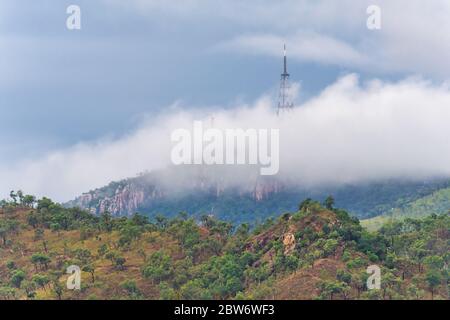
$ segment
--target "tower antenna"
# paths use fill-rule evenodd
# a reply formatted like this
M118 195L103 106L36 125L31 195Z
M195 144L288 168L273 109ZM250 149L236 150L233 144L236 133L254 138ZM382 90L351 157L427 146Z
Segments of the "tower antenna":
M290 91L289 74L287 71L287 61L286 46L284 43L284 67L283 72L281 75L280 85L279 98L278 104L277 115L280 115L281 112L287 111L293 108L293 104L291 100L290 99Z

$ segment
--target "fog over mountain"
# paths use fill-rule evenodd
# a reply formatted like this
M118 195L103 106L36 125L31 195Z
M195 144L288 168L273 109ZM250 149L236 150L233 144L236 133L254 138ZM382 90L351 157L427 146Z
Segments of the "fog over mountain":
M435 85L422 79L412 78L393 83L376 80L361 84L356 74L350 74L342 77L315 97L297 106L287 115L277 118L274 104L268 95L249 105L236 105L233 109L187 107L175 104L158 116L146 120L133 132L119 138L106 138L92 142L80 143L70 148L54 151L43 157L5 165L0 168L0 193L6 195L11 189L20 188L27 192L51 197L59 201L66 201L85 191L105 185L111 181L133 176L140 172L155 170L171 165L170 156L172 147L171 132L178 128L192 129L193 120L203 120L206 128L209 124L217 128L243 128L266 129L275 128L280 130L280 171L277 178L306 186L372 181L395 178L421 179L439 176L443 177L450 175L450 125L450 89L448 84ZM228 168L221 167L211 173L233 184L244 185L255 172L254 165L247 171L241 166L239 170L244 170L247 174L232 174ZM165 183L176 185L180 180L180 175L166 178Z

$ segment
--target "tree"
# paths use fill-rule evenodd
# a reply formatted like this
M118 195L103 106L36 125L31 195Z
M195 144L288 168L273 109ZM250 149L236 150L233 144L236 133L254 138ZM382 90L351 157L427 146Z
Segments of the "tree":
M91 277L92 283L95 283L95 268L93 264L88 264L83 267L82 271L90 273Z
M100 218L100 223L101 229L107 232L111 232L113 228L112 219L111 215L108 211L104 211L106 212L101 213Z
M45 231L43 229L39 228L37 229L35 229L34 235L34 239L35 241L40 240L42 240L44 237Z
M351 284L352 280L352 275L344 270L338 270L337 273L336 277L338 280L347 284Z
M138 253L141 258L142 258L144 263L145 263L147 256L147 255L144 249L143 248L139 248L137 253Z
M50 280L47 275L41 274L35 274L34 276L33 274L32 280L35 284L36 286L44 289L44 291L46 286L50 281Z
M39 269L38 267L42 268L43 266L46 271L48 269L48 265L51 261L51 260L47 255L40 253L36 253L32 255L31 260L31 261L35 267L36 271Z
M311 198L308 198L304 200L299 204L299 211L307 211L310 205L314 202Z
M150 223L148 217L138 213L134 213L131 219L132 223L137 226L144 226Z
M423 290L419 289L416 285L412 284L408 286L407 291L410 297L415 300L420 300L423 296Z
M33 213L28 214L26 218L28 224L34 228L35 229L36 229L39 223L39 221L38 217L36 213L32 212Z
M35 297L36 293L35 291L36 287L35 283L31 281L25 280L21 282L21 289L24 290L26 294L28 299L32 299Z
M335 202L334 198L330 195L325 199L324 203L325 207L329 210L333 210L333 209Z
M200 279L194 279L196 280L191 280L189 281L180 288L180 293L181 299L190 300L201 300L212 299L212 295L210 291L208 289L204 288Z
M108 246L106 244L102 244L97 251L98 255L101 257L103 257L108 251Z
M14 205L17 205L17 194L13 191L15 190L11 190L10 193L10 197L13 201Z
M162 251L158 251L149 256L147 265L143 268L142 273L144 277L152 279L152 281L160 282L168 278L172 275L173 271L172 265L172 261L169 255L166 254Z
M413 259L418 266L418 269L419 273L422 273L422 267L423 259L427 256L428 252L426 248L426 244L424 240L425 239L420 239L415 241L406 249L408 249Z
M15 270L11 277L11 285L16 288L20 288L22 281L25 279L26 275L24 271L19 269L20 270Z
M120 287L125 291L128 296L135 299L141 297L142 294L141 293L137 286L136 282L133 280L126 280L120 284Z
M3 246L6 246L8 237L12 234L17 233L17 232L19 228L19 222L16 220L10 219L6 219L4 220L0 220L0 237L2 240Z
M327 256L333 255L334 254L336 249L338 245L338 241L335 239L327 239L325 242L323 247L324 253Z
M36 201L36 197L32 195L25 195L23 199L22 204L23 206L31 208L33 207Z
M426 277L427 284L432 296L432 299L434 299L434 294L437 287L441 284L442 278L441 274L438 272L434 270L430 270L432 271L427 272Z
M89 262L92 258L92 254L90 250L89 249L81 248L77 248L75 251L75 257L81 261L81 263L85 265L89 263Z
M383 270L383 275L381 283L381 287L383 291L383 299L386 299L386 295L389 295L390 299L392 299L392 293L398 291L400 287L401 281L398 277L397 277L390 271L386 269L387 270Z
M50 228L53 232L57 232L58 236L59 235L62 233L60 232L62 228L60 224L58 223L52 223L50 224Z
M403 224L402 222L398 221L393 221L386 223L380 230L380 232L390 238L392 248L394 245L394 241L395 237L399 235L401 231Z
M60 282L57 279L53 281L53 291L57 297L58 300L60 300L62 299L63 291L63 287Z
M6 266L9 270L13 270L16 269L16 263L12 260L8 260L6 264Z
M16 194L19 199L19 204L22 205L23 205L24 194L23 194L22 190L18 190Z
M119 270L124 270L125 268L126 259L125 258L121 256L117 256L115 259L115 268Z
M429 268L433 270L439 270L443 268L445 263L444 259L442 257L434 255L430 256L427 256L424 260L424 264Z
M43 198L37 201L37 210L41 212L42 211L45 209L50 210L55 204L51 199L44 197Z
M114 268L120 270L124 270L124 266L126 261L126 259L119 254L120 253L113 251L109 251L111 252L106 253L105 258L109 259L113 265Z
M182 220L179 222L172 225L168 230L168 232L174 235L181 244L184 250L187 250L189 255L192 255L191 249L193 249L194 245L198 244L200 240L200 235L199 228L196 223L194 219L188 219L186 220Z
M165 230L168 224L167 218L164 216L160 214L157 214L155 218L156 222L156 226L161 230Z
M342 293L346 290L347 290L348 286L344 283L339 281L329 281L328 280L320 282L319 287L321 294L320 293L320 298L328 298L329 300L333 300L335 294Z
M132 222L130 221L124 225L119 231L120 235L119 244L122 247L131 244L132 241L137 240L141 237L143 230L142 226L136 225Z
M13 288L6 286L2 286L4 287L0 287L0 297L5 300L14 299L16 295L16 290Z
M365 271L361 273L356 274L358 275L351 276L351 286L357 290L357 298L359 299L361 295L361 292L367 289L367 280L369 276Z
M160 298L162 300L175 300L177 299L177 295L175 290L169 286L166 282L162 282L159 284Z

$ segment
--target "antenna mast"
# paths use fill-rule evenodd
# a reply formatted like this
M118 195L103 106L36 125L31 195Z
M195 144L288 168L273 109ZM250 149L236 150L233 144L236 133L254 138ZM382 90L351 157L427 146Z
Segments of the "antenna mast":
M278 106L277 115L280 115L281 112L287 111L293 108L293 104L290 100L290 91L289 74L287 71L287 62L286 49L286 45L284 45L284 67L283 72L281 75L280 85L279 98Z

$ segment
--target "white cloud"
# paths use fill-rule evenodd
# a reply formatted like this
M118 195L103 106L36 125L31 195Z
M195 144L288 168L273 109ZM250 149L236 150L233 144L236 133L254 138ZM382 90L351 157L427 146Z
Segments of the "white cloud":
M250 106L238 106L230 110L217 109L214 114L214 125L219 128L279 128L281 149L280 160L280 177L305 185L357 182L393 178L421 178L450 175L450 127L447 122L450 117L450 90L448 85L435 86L424 80L411 78L397 83L389 83L377 80L361 85L356 75L349 75L340 79L317 96L297 107L287 117L275 117L274 108L269 99L264 97ZM21 188L27 192L49 196L58 200L67 200L89 189L102 186L113 180L132 176L141 171L161 168L169 164L171 144L170 133L174 128L191 128L193 119L209 121L209 115L199 110L185 111L175 108L169 114L161 116L145 124L134 132L117 140L106 139L95 143L84 143L71 148L50 153L45 157L0 167L1 184L0 193L6 195L10 189ZM229 172L219 171L215 173L229 176Z
M302 61L322 63L325 64L341 65L349 67L362 67L371 61L361 53L357 51L350 45L344 42L331 37L313 32L299 32L294 35L286 37L282 37L274 35L243 35L231 40L218 45L216 49L223 50L238 50L244 53L250 52L258 54L267 54L275 57L279 57L283 44L288 44L289 56Z
M276 1L246 0L221 0L215 1L199 0L181 1L145 0L131 0L137 11L154 19L161 17L170 20L172 25L182 24L187 21L203 24L205 31L226 24L229 30L226 37L219 33L217 40L222 48L226 44L241 53L279 55L279 43L285 41L292 50L291 56L300 60L338 65L381 74L420 74L445 80L450 73L450 18L450 2L446 0L432 0L425 2L421 0L381 0L374 2L370 0L343 0L339 1L319 0L282 0ZM366 28L367 6L377 4L381 9L381 30L371 31ZM121 3L116 0L104 0L110 3ZM125 4L129 6L130 0Z

